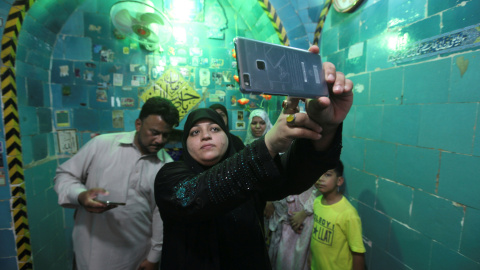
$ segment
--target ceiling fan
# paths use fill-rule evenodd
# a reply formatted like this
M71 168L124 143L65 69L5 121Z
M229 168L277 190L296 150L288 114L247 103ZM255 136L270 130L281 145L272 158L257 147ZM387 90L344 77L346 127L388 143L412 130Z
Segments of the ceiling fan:
M172 38L172 25L166 16L154 6L152 2L147 0L128 0L124 1L120 1L112 5L110 12L111 19L113 24L118 31L130 38L144 45L147 50L153 51L161 48L161 45L166 43Z

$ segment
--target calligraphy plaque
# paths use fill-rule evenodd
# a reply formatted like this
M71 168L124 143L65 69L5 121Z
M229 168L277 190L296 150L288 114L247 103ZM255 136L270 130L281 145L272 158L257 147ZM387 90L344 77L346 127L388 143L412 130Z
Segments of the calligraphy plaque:
M78 150L77 138L76 134L76 130L72 129L67 129L65 130L58 130L57 135L58 135L59 153L69 153L73 154L77 152Z
M189 111L195 107L201 100L201 96L190 85L184 78L181 73L181 72L172 68L164 72L161 77L144 92L140 97L144 102L149 98L153 96L161 96L171 100L179 112L180 117L180 121L187 115Z
M480 24L478 24L458 30L439 35L410 44L403 45L397 44L397 48L394 53L390 54L388 57L388 62L401 63L435 55L452 52L475 47L480 45Z

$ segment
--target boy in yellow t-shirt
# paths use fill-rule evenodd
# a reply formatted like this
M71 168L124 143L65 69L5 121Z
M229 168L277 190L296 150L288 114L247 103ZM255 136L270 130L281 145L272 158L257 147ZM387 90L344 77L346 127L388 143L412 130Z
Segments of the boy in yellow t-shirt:
M314 212L314 225L311 240L311 270L345 270L349 269L360 270L364 269L365 261L364 254L366 250L363 243L362 236L361 220L356 210L342 194L339 190L344 181L343 174L343 165L340 160L338 164L334 169L329 170L321 176L314 186L323 194L315 199L313 208Z

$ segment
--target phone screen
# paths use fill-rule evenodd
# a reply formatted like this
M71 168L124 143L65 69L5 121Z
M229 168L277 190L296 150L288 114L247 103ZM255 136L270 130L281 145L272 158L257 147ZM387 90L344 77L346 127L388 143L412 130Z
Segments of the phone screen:
M100 202L101 202L107 205L126 205L126 202L124 197L121 198L110 195L111 194L107 195L98 194L96 198L93 200Z

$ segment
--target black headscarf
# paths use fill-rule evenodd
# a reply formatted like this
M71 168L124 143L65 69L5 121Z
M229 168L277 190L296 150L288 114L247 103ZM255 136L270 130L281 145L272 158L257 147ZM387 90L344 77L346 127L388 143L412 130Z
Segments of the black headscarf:
M227 119L227 126L228 124L229 118L227 110L224 105L218 104L214 104L209 107L209 108L215 110L215 112L218 108L220 110L226 115Z
M193 111L189 114L186 121L184 126L184 130L182 138L182 146L184 150L183 157L185 164L189 167L196 173L200 173L209 168L202 165L195 160L193 158L188 151L187 144L187 140L190 133L191 128L200 120L207 119L212 121L220 126L227 136L228 140L228 148L225 154L220 161L222 161L236 153L228 127L225 124L222 118L215 110L208 108L201 108Z

